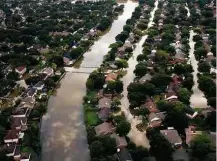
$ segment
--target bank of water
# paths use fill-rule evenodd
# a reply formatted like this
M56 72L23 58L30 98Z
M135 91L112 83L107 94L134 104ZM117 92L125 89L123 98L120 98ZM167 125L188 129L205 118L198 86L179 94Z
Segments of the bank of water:
M139 54L142 54L143 47L142 46L146 40L148 36L146 35L141 38L141 39L136 45L136 47L133 53L133 55L129 60L128 62L129 66L127 69L127 73L123 78L122 80L124 85L124 90L123 92L124 96L121 100L122 107L121 108L121 109L125 114L128 120L131 124L131 130L128 135L129 135L130 138L135 144L143 146L149 148L149 142L147 138L146 137L145 132L141 132L137 130L136 125L140 123L141 123L141 121L138 117L134 117L130 112L129 107L129 101L127 97L128 94L127 89L128 85L134 80L135 76L133 72L137 63L138 63L136 59ZM155 4L155 6L151 13L150 12L151 16L149 20L148 27L149 28L153 25L153 21L155 13L158 8L158 1L156 1Z
M94 68L81 68L83 67L98 66L102 63L103 57L109 50L109 45L115 41L115 36L119 34L122 30L125 24L127 19L131 17L132 13L139 4L129 1L123 4L125 5L123 14L119 16L117 20L114 21L109 32L105 35L101 37L98 41L94 43L89 52L84 54L84 58L81 64L81 67L77 69L73 68L67 68L68 71L65 76L60 83L60 88L56 89L55 95L50 96L48 103L48 109L47 114L43 117L42 121L41 130L42 150L41 159L43 161L88 161L90 160L85 128L84 121L84 114L82 106L82 99L86 92L86 88L85 84L90 72L94 71ZM75 73L72 73L78 71L84 72L83 74Z
M192 88L192 92L193 92L190 99L190 103L191 107L196 108L206 108L207 106L207 100L204 95L202 91L198 88L198 75L197 77L198 71L198 62L195 57L194 53L194 49L195 43L193 40L193 36L197 34L192 30L190 30L189 47L190 45L189 56L189 62L192 66L194 71L192 74L193 74L194 86Z

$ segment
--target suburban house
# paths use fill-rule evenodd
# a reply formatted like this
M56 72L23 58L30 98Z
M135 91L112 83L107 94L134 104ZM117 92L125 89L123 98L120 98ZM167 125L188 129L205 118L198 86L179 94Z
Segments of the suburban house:
M183 81L182 77L178 76L179 75L174 74L172 77L173 82L176 84L181 84Z
M16 71L19 75L23 75L27 70L25 66L20 66L15 68L15 73Z
M119 161L133 161L133 160L130 154L126 148L122 148L124 149L118 149L117 156L119 157L117 157Z
M176 93L177 92L175 92L172 90L168 91L165 95L164 93L164 99L169 102L174 102L178 101L178 97Z
M167 86L166 91L166 92L170 93L168 92L173 92L177 93L180 87L180 85L177 81L176 83L172 82Z
M117 148L119 149L123 149L124 148L128 145L126 140L124 136L122 137L119 136L115 133L114 133L110 135L110 137L115 139Z
M42 72L43 73L47 75L49 77L53 75L54 73L54 72L53 68L49 67L48 68L44 68Z
M180 147L182 145L182 141L181 138L178 133L176 129L175 131L175 129L171 127L166 130L160 130L160 132L171 144L175 147Z
M6 133L5 137L4 138L4 143L7 143L5 144L10 143L18 143L19 139L23 138L24 134L25 133L22 133L18 130L8 130Z
M105 122L99 125L94 127L95 131L97 136L111 134L115 131L115 128L111 123Z
M106 80L105 78L106 82L111 81L115 81L117 79L118 75L116 73L112 72L113 73L110 73L106 75Z
M94 29L91 29L87 35L89 37L93 37L97 35L97 33L96 29L92 28Z
M103 108L111 108L111 102L112 102L110 98L104 97L100 99L99 98L98 104L98 108L102 109Z
M122 45L122 47L119 47L117 53L119 58L123 58L125 54L125 49Z
M16 147L17 146L16 143L11 143L13 144L5 144L3 150L4 148L6 156L11 157L15 155Z
M186 139L186 143L189 147L190 145L191 139L192 141L194 137L198 135L202 134L202 131L196 131L196 130L195 126L189 126L189 127L185 129Z
M65 65L71 65L73 63L71 59L71 55L70 57L69 53L65 53L63 56L63 61Z
M182 62L186 61L185 57L185 53L181 50L180 49L176 49L176 53L174 57L177 62Z
M165 112L153 113L153 112L149 114L148 118L149 122L149 126L152 127L158 127L162 125L162 122L165 118Z
M29 153L24 152L26 153L20 153L22 152L18 153L18 155L16 156L14 156L15 161L29 161L31 156L31 154Z
M151 60L147 60L146 64L147 62L147 68L150 72L151 71L154 69L155 63Z
M33 88L30 88L27 92L27 97L34 97L37 93L37 89Z
M151 75L147 73L147 74L142 77L139 79L139 83L142 84L146 82L146 81L150 81L152 77Z
M28 114L30 110L28 110L30 109L26 107L22 108L16 107L18 108L15 108L12 112L12 117L26 117Z
M25 107L32 108L34 107L36 102L34 97L25 97L21 102L19 106L21 108Z
M148 55L148 58L152 60L155 58L156 54L157 51L154 49L152 50L150 55Z
M44 84L45 85L43 81L39 81L33 88L34 88L40 91L44 88Z
M129 48L133 49L133 46L130 41L126 41L124 45L123 46L124 50L128 49Z
M14 160L16 161L20 161L21 151L21 146L17 144L16 147L15 152L13 156Z
M135 37L133 33L131 33L130 32L129 37L127 40L132 43L134 43L135 39Z
M161 42L162 40L161 36L155 36L154 39L155 42Z
M103 107L105 108L101 108L98 114L99 119L101 119L103 121L107 121L111 113L111 112L110 108Z
M206 62L210 64L212 60L215 60L215 58L212 52L208 52L206 57L205 60Z
M23 131L27 130L27 117L12 117L11 120L11 129L14 130L19 130Z
M142 108L147 108L151 114L152 112L155 113L160 111L158 110L156 105L153 100L152 100L149 96L146 100L145 104L142 105Z

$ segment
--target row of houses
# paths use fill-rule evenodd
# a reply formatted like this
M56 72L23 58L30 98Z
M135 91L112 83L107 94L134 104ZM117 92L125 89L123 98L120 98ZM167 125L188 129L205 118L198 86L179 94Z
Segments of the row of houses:
M180 136L177 130L176 130L172 127L168 127L167 129L161 130L160 131L161 134L170 142L173 147L178 148L182 146L185 142L189 147L191 140L195 138L194 137L203 133L203 131L197 131L195 126L190 125L189 127L185 129L185 137L184 135L185 140L183 142L183 136ZM151 127L155 128L157 127L161 129L163 128L163 122L167 114L167 113L158 109L153 98L148 97L145 101L145 103L139 108L145 108L149 111L148 120L148 126ZM165 92L161 93L161 99L165 100L165 101L170 103L174 103L178 101L178 95L177 93L183 82L185 78L186 77L179 76L175 74L173 75L172 76L172 80L168 86L166 87ZM176 39L175 43L169 44L174 47L176 52L174 58L173 56L173 60L170 61L171 64L182 63L187 61L186 55L183 51L183 46L180 42L181 38L181 33L179 29L179 26L176 26ZM139 79L138 83L142 84L146 82L151 80L152 77L149 73ZM214 146L216 146L216 132L210 132L209 135L211 139ZM148 54L148 58L152 60L154 65L154 59L155 55L157 52L154 48L149 56ZM161 37L160 36L156 36L152 42L153 43L157 43L161 41ZM196 111L193 115L185 114L191 119L197 116L198 114ZM158 25L160 28L163 22L162 15L161 19L159 21ZM211 112L213 109L208 109L210 110L204 111L203 115L207 114L207 112ZM210 53L210 59L212 59L214 55Z
M97 108L99 109L98 114L98 118L104 122L94 127L94 129L97 137L98 136L105 136L105 135L109 136L114 139L116 143L117 153L117 158L121 161L132 161L132 158L130 154L127 149L127 146L128 144L124 135L122 137L115 133L115 124L111 121L108 120L109 118L112 114L112 107L113 97L117 96L110 93L104 93L104 89L100 89L97 95L98 99L98 103ZM118 74L113 71L111 72L109 72L105 73L105 80L106 84L110 81L116 81L118 78Z
M5 136L4 139L4 143L1 147L0 149L5 152L6 156L11 157L13 157L15 161L29 161L31 157L31 153L27 152L22 152L21 150L21 146L23 138L24 138L25 132L28 128L28 118L31 112L31 111L35 106L37 102L36 101L36 94L42 91L45 86L44 82L43 81L47 79L49 77L53 76L54 72L53 68L47 67L49 68L44 68L40 73L46 74L45 75L44 79L35 84L34 86L27 89L19 105L14 108L11 114L10 119L10 130L7 131ZM27 68L22 68L22 70L19 70L21 75L25 73L26 69Z

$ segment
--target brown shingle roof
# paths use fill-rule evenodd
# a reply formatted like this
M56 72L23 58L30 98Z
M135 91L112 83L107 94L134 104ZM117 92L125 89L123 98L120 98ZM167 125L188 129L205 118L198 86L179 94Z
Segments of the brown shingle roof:
M113 133L114 134L110 135L110 137L115 139L117 148L123 148L127 146L128 145L126 140L124 136L122 137L118 136L117 134Z
M167 130L160 130L160 132L170 143L174 145L179 144L183 143L182 142L182 141L178 133L175 129L169 129Z
M15 129L14 130L18 128L23 128L20 126L25 125L27 124L27 118L25 117L12 117L11 120L11 129Z
M94 127L96 128L94 128L97 135L103 135L110 134L114 132L114 127L111 123L105 122L97 126Z
M110 108L102 108L98 114L98 116L102 121L106 121L107 120L111 113L111 112Z
M155 112L153 113L158 112L160 111L158 110L156 105L151 98L148 98L143 106L143 107L148 109L150 113L151 112Z
M101 108L110 108L111 106L111 99L106 97L101 98L98 102L98 107Z
M116 80L118 75L115 73L109 73L106 77L106 81L115 81Z
M8 130L5 137L4 136L4 140L17 139L19 138L19 130Z

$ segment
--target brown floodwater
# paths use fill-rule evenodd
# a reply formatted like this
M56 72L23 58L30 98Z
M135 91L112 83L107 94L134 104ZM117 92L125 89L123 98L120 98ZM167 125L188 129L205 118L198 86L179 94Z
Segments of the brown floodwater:
M42 148L41 161L88 161L90 160L85 128L84 121L84 114L82 104L82 99L86 92L85 84L89 74L84 74L72 73L71 71L93 72L94 68L81 68L84 67L98 66L102 63L103 57L109 50L109 45L115 41L115 36L121 32L125 24L127 19L131 17L133 11L138 4L130 1L124 3L125 6L123 14L118 17L118 19L114 21L109 32L105 35L101 37L98 41L93 44L90 51L84 54L84 57L79 69L71 68L65 68L68 72L65 76L61 81L61 86L56 91L55 95L52 95L49 99L48 106L48 110L46 114L42 119L41 132Z
M193 40L193 36L197 34L192 30L190 31L189 46L190 44L189 58L189 64L190 62L192 66L194 71L192 74L193 74L194 86L192 88L193 93L192 94L190 99L190 103L191 107L196 108L206 108L207 106L207 100L204 95L204 94L198 87L198 75L197 77L198 71L198 62L195 57L194 53L194 49L195 43Z
M137 56L140 54L142 54L143 47L142 46L146 40L148 36L149 35L144 35L141 39L136 45L136 47L134 51L133 50L133 55L129 60L128 62L129 66L127 69L127 73L123 78L124 89L123 92L124 97L121 100L121 105L122 103L121 109L124 113L126 117L131 124L131 130L128 135L133 142L138 145L144 146L144 147L148 148L150 147L149 142L146 136L145 132L139 132L141 131L137 130L136 125L142 122L138 117L134 117L131 113L129 107L129 101L127 97L128 93L127 88L132 81L134 80L135 76L133 72L135 70L135 66L138 64L137 60ZM153 21L155 14L155 13L158 8L158 0L155 2L155 6L153 9L150 14L150 17L148 25L148 29L153 26Z

